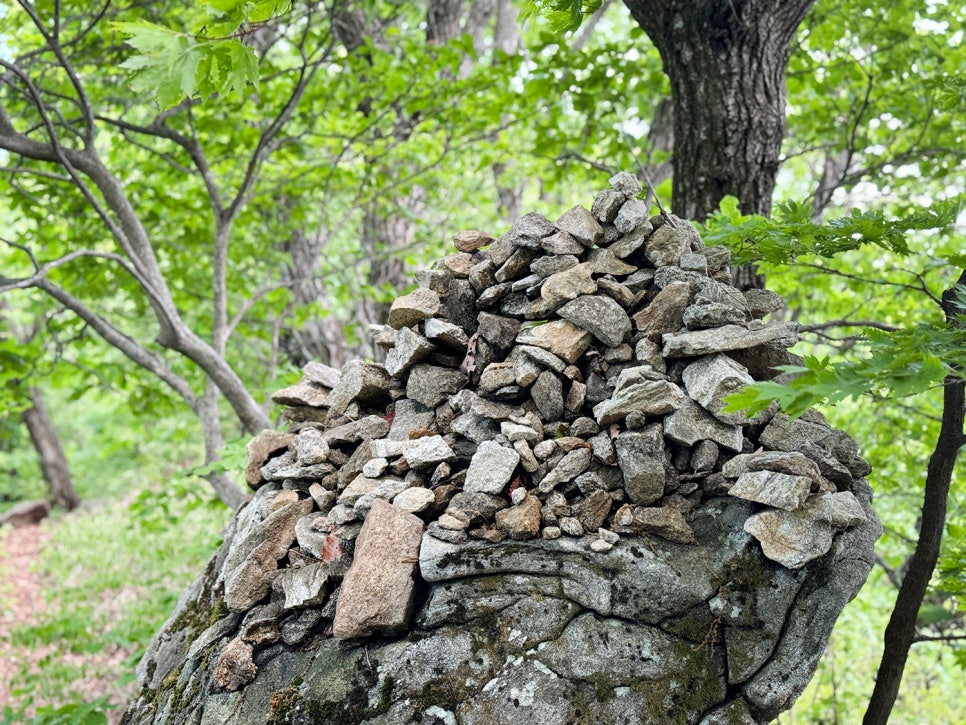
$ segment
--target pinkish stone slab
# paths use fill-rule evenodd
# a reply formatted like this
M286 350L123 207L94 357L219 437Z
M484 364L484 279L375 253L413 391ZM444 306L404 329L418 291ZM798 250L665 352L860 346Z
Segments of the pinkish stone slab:
M420 519L380 499L375 499L357 540L353 562L342 583L333 624L333 635L338 638L356 638L378 633L390 634L407 629L411 615L415 585L414 576L424 526Z

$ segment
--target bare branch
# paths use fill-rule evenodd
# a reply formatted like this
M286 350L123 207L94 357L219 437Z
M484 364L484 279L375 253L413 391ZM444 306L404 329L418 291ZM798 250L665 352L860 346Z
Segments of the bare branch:
M873 328L889 332L896 332L902 328L876 321L868 320L856 320L840 319L816 324L802 326L799 331L806 332L813 332L840 327L866 327Z
M42 276L35 281L34 285L59 302L87 323L97 334L135 363L155 375L173 390L195 411L198 399L188 382L170 370L162 360L135 340L119 330L102 317L94 312L80 300Z

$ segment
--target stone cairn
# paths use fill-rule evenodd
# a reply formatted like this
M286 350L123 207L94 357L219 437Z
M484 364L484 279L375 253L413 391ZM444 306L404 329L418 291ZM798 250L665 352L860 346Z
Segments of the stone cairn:
M311 362L299 383L272 396L285 410L288 432L265 431L250 442L246 479L256 494L231 525L224 545L153 643L138 670L143 693L125 717L128 722L169 722L195 711L223 722L649 722L764 722L791 705L811 676L838 613L866 579L879 526L864 477L870 470L853 441L813 411L794 421L773 408L753 418L723 411L725 398L752 381L775 378L775 366L795 362L796 323L762 321L784 304L773 292L733 288L727 248L706 246L692 225L670 214L650 218L635 176L621 172L595 197L591 211L577 205L555 221L527 213L497 239L476 230L455 236L455 252L418 276L419 288L395 301L375 340L387 351L384 364L351 361L341 371Z

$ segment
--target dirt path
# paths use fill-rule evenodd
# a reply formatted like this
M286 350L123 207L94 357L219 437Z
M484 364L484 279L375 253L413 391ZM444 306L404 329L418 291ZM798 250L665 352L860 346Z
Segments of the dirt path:
M42 611L44 606L42 577L30 569L42 547L50 538L49 533L39 525L30 525L17 528L6 527L0 531L0 707L11 702L10 684L22 665L24 656L37 659L33 652L26 652L11 643L11 632L19 625L35 622L35 613Z
M86 669L87 676L70 683L57 702L44 702L44 697L36 692L34 706L46 704L59 706L68 702L83 700L90 701L102 696L108 696L114 704L121 705L131 696L132 685L123 686L117 681L126 668L124 661L132 652L112 644L97 652L73 653L53 643L25 648L11 643L11 634L18 626L34 624L49 605L44 598L45 587L55 586L34 569L42 550L52 539L49 521L44 524L0 529L0 712L6 704L16 707L22 699L11 694L14 677L26 667L37 673L45 657L55 657L60 663ZM104 599L103 606L109 611L118 608L129 592L91 593ZM123 707L107 712L108 722L112 725L120 721Z

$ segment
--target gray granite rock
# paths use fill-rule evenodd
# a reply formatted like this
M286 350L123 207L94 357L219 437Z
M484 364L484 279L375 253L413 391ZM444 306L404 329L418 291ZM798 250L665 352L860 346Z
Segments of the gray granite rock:
M434 408L450 395L463 388L468 382L467 377L460 371L442 367L425 364L417 364L410 372L406 387L406 392L409 398L430 408Z
M511 448L504 447L493 441L487 441L480 444L470 463L464 486L465 491L471 493L480 493L497 494L501 493L511 478L519 461L519 454Z
M719 329L693 331L664 335L663 354L665 358L694 357L721 352L749 348L768 343L775 343L789 348L798 342L798 324L794 322L785 322L765 326L757 329L749 329L736 325L728 325Z
M621 234L628 234L639 228L649 223L648 218L648 205L642 200L631 198L623 204L614 221L614 225Z
M725 424L688 398L678 408L664 419L664 434L670 439L682 445L690 446L702 440L711 440L720 445L733 451L742 451L743 438L741 426Z
M749 375L746 368L723 354L716 354L701 358L688 365L681 374L688 395L705 409L723 422L730 424L743 424L748 422L743 412L723 413L722 409L726 406L725 398L740 391L746 386L753 383L754 379Z
M559 229L569 234L587 248L591 247L599 241L603 235L603 230L593 214L582 206L576 205L566 212L557 220L556 225Z
M658 500L664 495L667 477L664 441L660 426L652 425L640 431L628 431L620 434L615 441L617 459L624 477L624 488L629 499L636 504L647 505Z
M747 472L740 476L729 491L730 495L789 511L801 508L810 492L812 482L809 478L768 471Z
M631 322L623 308L610 297L598 295L582 295L564 305L557 312L564 319L591 333L604 344L610 346L620 345L631 329Z
M355 360L347 363L343 366L341 377L337 385L331 392L329 398L331 413L342 414L353 402L374 407L382 405L388 401L391 384L391 378L383 366Z
M764 555L790 569L799 569L811 561L825 555L830 550L833 539L832 526L826 521L815 518L810 512L803 510L788 511L775 509L767 509L749 517L744 526L744 530L753 535L761 544Z
M393 377L401 377L417 363L424 359L434 350L434 346L425 338L408 327L401 327L396 333L394 346L387 354L385 364L386 371Z

